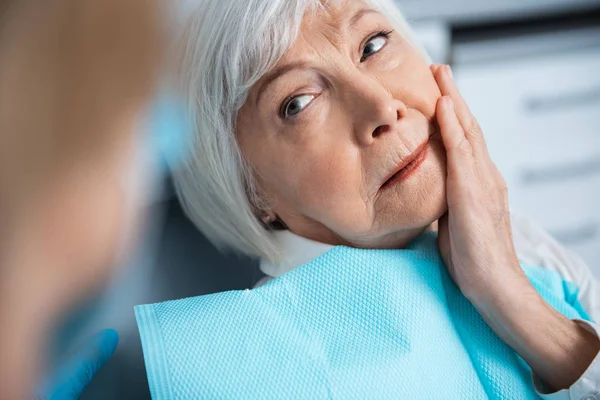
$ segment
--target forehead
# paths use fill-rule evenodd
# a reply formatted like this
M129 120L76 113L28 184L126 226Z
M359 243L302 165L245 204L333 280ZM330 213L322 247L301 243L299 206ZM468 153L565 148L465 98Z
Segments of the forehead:
M323 0L320 7L318 7L311 12L308 12L303 20L301 28L302 33L311 32L316 29L328 27L335 28L339 31L342 31L349 26L351 22L355 22L358 13L362 10L370 10L371 8L364 0Z
M328 0L320 2L320 7L307 12L302 21L297 37L276 65L284 64L298 58L304 59L311 58L309 54L318 54L325 50L320 46L325 44L328 48L332 45L340 51L355 31L359 32L364 20L373 16L383 17L366 2L361 0Z

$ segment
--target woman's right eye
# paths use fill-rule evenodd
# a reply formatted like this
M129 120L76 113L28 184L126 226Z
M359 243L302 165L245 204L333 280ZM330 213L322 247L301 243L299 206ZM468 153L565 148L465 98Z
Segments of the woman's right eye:
M290 99L284 103L281 114L284 119L290 118L298 114L308 105L314 100L315 96L313 95L301 95Z

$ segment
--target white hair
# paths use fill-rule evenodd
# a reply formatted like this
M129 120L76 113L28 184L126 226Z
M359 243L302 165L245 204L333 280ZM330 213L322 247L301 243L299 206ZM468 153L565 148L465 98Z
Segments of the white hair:
M254 84L277 63L295 41L302 21L307 12L314 11L323 6L323 0L186 0L182 15L178 65L181 87L193 131L189 143L191 147L188 160L173 171L176 192L187 215L211 242L221 249L227 249L275 261L281 256L279 248L270 230L262 224L258 216L261 211L268 210L268 204L261 197L255 183L251 166L247 164L238 146L235 133L237 116ZM394 28L428 60L426 52L415 39L412 31L393 0L366 0L367 4L387 16Z

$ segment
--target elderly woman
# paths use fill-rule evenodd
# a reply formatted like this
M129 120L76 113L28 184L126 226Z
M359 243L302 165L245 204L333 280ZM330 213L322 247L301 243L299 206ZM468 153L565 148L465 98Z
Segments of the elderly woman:
M587 282L580 300L589 313L598 312L592 280L585 267L539 230L520 221L522 228L513 235L504 180L490 158L482 132L456 87L449 66L432 65L392 0L202 0L187 10L180 69L185 97L194 126L191 160L175 173L176 190L188 214L201 231L218 246L260 258L262 271L274 279L316 258L335 246L363 249L403 249L425 231L436 231L440 254L455 284L499 337L530 366L535 375L530 385L547 398L592 398L600 389L599 331L597 325L567 318L543 301L520 266L513 236L521 238L519 254L561 272L568 281ZM507 386L505 397L522 398Z

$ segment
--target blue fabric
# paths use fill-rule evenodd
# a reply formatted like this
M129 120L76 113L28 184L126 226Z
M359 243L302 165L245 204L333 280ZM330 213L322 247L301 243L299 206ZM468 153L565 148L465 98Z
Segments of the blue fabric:
M447 399L537 399L529 369L520 357L497 337L451 280L439 255L434 234L425 234L404 250L365 250L337 247L314 260L257 289L222 293L135 308L140 331L151 392L154 399L383 399L400 398ZM584 318L572 291L565 292L566 285L559 276L536 268L524 267L535 286L549 303L569 318Z
M148 121L149 125L148 139L151 149L158 152L161 160L164 161L164 167L170 166L175 169L188 156L189 138L191 130L191 124L185 113L185 109L180 99L174 95L173 91L165 89L152 105L149 111Z

